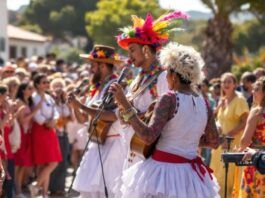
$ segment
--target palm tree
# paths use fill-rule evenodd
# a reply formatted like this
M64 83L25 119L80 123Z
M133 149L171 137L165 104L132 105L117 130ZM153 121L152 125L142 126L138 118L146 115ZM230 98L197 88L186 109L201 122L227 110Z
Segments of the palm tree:
M219 77L223 72L230 71L233 60L233 45L231 36L232 36L233 29L232 24L230 20L230 14L237 12L242 11L242 5L248 4L248 10L252 12L258 7L257 4L263 5L265 1L261 0L201 0L212 12L214 16L209 20L206 28L204 32L204 38L202 55L205 61L205 69L207 78Z

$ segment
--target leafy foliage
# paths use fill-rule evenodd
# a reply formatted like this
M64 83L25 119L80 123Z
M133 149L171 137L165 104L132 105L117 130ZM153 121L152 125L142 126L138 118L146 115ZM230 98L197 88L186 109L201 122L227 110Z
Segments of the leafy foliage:
M251 53L257 53L259 49L263 46L265 46L265 36L264 38L265 32L265 27L260 22L256 20L252 20L244 23L235 25L234 30L233 36L235 52L240 55L242 55L244 51L244 49L246 49Z
M86 28L88 33L93 39L97 43L103 43L108 45L117 46L114 35L115 36L119 34L119 28L130 25L132 24L131 19L131 15L135 14L141 17L145 18L147 12L151 12L154 17L156 17L165 12L159 6L158 1L150 0L143 1L141 0L102 0L97 3L97 10L90 12L86 13L86 20L87 24Z
M237 76L238 80L242 74L247 71L252 71L256 69L256 68L263 67L264 69L265 65L265 48L261 48L258 53L254 54L256 55L251 55L245 48L243 55L241 56L234 56L234 64L232 67L232 73L233 73Z
M36 28L36 23L42 31L42 33L50 35L56 38L64 38L68 35L73 36L87 36L85 28L85 12L93 10L96 8L96 4L98 0L31 0L29 5L24 13L20 22L20 25L29 27L32 26Z

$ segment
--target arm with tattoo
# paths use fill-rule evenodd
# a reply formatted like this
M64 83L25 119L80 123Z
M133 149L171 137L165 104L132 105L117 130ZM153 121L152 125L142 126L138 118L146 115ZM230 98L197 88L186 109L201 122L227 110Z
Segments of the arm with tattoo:
M130 119L130 123L137 134L137 135L141 137L143 141L145 141L146 144L150 144L154 142L158 137L161 133L163 128L168 121L173 117L175 112L176 112L176 98L175 94L167 94L162 96L155 106L153 115L152 116L149 125L148 125L141 120L138 116L135 116Z
M220 142L219 141L219 134L216 125L213 112L209 106L207 106L208 114L208 119L207 124L205 129L205 133L202 136L200 140L199 146L202 147L208 147L216 149L218 148Z

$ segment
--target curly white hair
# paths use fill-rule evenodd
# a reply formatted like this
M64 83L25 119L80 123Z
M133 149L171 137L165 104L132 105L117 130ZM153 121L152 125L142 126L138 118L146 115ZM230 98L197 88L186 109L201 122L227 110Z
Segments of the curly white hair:
M204 62L201 56L193 47L181 45L177 43L173 42L171 42L161 49L160 56L159 54L160 63L161 63L163 67L172 69L175 72L179 74L185 79L191 82L191 84L197 84L201 82L202 76L201 70L204 64Z

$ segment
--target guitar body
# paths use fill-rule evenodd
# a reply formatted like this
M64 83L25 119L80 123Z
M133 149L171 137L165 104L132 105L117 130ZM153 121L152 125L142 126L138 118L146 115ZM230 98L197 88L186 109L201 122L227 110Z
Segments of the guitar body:
M90 136L92 132L93 133L91 137L91 139L93 142L97 142L98 140L98 143L103 144L105 143L109 130L113 122L107 122L102 120L98 120L96 123L96 127L94 130L94 125L93 127L92 122L89 128L89 134Z
M153 143L149 145L148 145L135 133L132 138L130 144L130 148L131 152L133 152L142 157L146 159L147 158L151 156L154 150L159 138ZM147 112L142 115L140 115L140 117L145 123L149 123L150 120L153 113L154 107L156 103L156 101L154 101L149 107L147 111Z
M91 135L91 141L101 144L104 144L106 140L109 130L113 122L109 122L102 120L98 119L96 123L96 127L95 130L92 121L94 119L91 119L89 128L88 131L90 137ZM98 109L100 105L100 104L94 104L90 106Z

